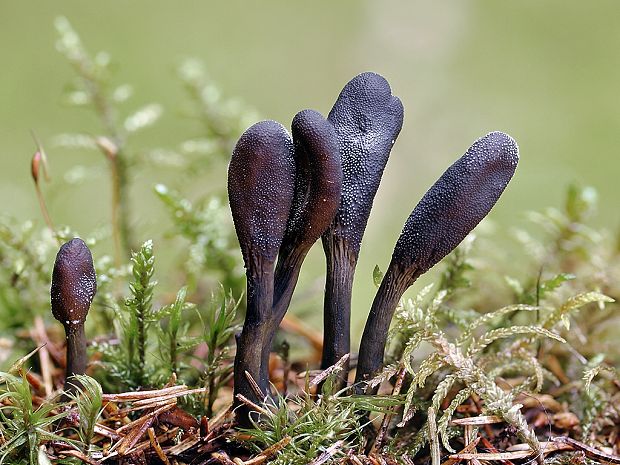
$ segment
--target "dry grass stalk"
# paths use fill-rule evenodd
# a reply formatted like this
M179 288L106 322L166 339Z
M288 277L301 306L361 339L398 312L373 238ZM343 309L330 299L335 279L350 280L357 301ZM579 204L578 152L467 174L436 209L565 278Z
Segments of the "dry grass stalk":
M482 438L478 437L468 444L460 451L455 455L459 455L469 453L474 450ZM448 460L444 461L441 465L454 465L460 462L461 460L462 459L454 458L450 457Z
M279 451L286 447L290 443L292 438L289 435L277 443L266 449L255 457L246 461L242 461L239 459L233 459L237 465L259 465L265 462L272 457Z
M438 434L437 430L436 413L435 409L433 407L429 407L428 412L428 433L430 446L431 456L431 461L432 465L440 465L440 447Z
M477 426L489 424L499 423L503 423L505 420L498 416L492 415L485 415L481 416L455 419L451 421L451 424L456 425L463 426L467 425L472 426Z
M393 415L389 413L385 413L382 423L373 446L374 451L380 450L383 446L386 436L390 421ZM402 365L398 371L395 384L392 393L393 396L399 396L405 376L407 372L405 367Z
M344 441L340 440L328 448L318 457L308 465L321 465L331 458L344 444Z
M151 446L155 451L160 460L166 465L171 465L171 464L166 455L162 449L155 435L154 429L151 426L148 430L149 439Z
M320 372L319 374L315 376L310 380L309 385L312 388L316 387L324 381L332 374L340 371L344 369L348 362L350 358L350 354L347 353L339 359L337 363Z
M170 394L184 391L188 389L188 387L184 385L177 385L179 386L174 386L157 390L140 391L115 394L103 394L103 400L113 402L127 402L136 401L144 399L151 399L149 398L164 396Z
M620 464L620 456L606 453L585 444L581 442L568 437L557 437L552 440L558 442L570 445L574 449L583 451L586 456L590 459L606 463Z
M100 462L88 457L81 452L77 450L64 450L61 455L78 458L80 460L84 463L86 463L90 465L100 465Z

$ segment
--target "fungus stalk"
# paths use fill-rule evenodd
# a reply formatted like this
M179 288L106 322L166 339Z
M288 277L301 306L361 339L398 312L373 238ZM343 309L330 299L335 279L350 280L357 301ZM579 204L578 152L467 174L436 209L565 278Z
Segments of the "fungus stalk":
M77 382L69 379L75 375L85 373L87 363L86 340L84 326L89 309L97 289L96 277L91 253L85 243L79 238L75 238L62 245L57 255L52 275L51 292L51 305L53 316L63 324L66 335L66 371L64 387L65 392L74 392L77 386Z
M361 243L376 192L378 187L392 147L402 127L403 108L399 99L391 94L390 86L384 78L374 73L363 73L352 79L342 90L328 117L335 128L343 171L342 192L340 205L333 222L322 238L327 264L327 274L324 307L324 349L322 357L322 368L326 368L336 363L341 357L350 352L350 321L352 285ZM341 384L346 381L347 371L345 366L340 379Z
M355 270L358 256L343 240L323 240L326 259L326 282L324 304L324 340L321 367L325 369L337 362L345 354L350 353L350 314L352 290ZM346 380L347 372L342 371L341 384Z
M66 337L66 371L64 388L65 392L72 391L76 381L68 381L69 378L77 374L81 375L85 373L87 365L87 350L86 352L87 343L85 333L84 325L69 325L65 324L64 326Z
M246 275L247 279L247 311L243 329L237 341L237 354L234 365L235 393L243 395L247 398L262 402L269 392L269 380L264 378L261 370L265 349L270 341L269 335L270 331L269 321L272 313L273 293L273 274L274 262L258 258L254 266L248 268ZM260 398L250 383L249 376L256 382L261 392Z
M518 162L518 148L512 137L500 132L493 132L477 140L462 157L451 166L426 193L410 215L396 244L390 264L374 299L361 341L355 382L369 381L380 370L383 361L389 326L395 310L402 295L415 281L419 276L427 271L454 249L489 212L501 195L514 173Z

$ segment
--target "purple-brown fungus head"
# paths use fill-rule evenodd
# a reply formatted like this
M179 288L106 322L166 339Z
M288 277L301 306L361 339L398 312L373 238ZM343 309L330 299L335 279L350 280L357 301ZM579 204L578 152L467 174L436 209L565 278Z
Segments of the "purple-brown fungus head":
M51 305L53 316L66 326L83 325L96 292L97 288L96 276L91 253L84 241L78 238L74 238L61 246L57 254L52 276L51 291Z
M262 121L252 126L243 133L234 149L228 171L228 195L235 227L246 265L254 258L253 254L258 254L264 259L271 262L275 260L283 238L292 202L293 195L295 170L293 156L293 143L285 128L275 121Z
M342 90L328 117L329 121L334 125L342 161L343 181L341 203L335 219L334 234L346 240L354 252L358 252L376 192L378 187L392 147L402 127L404 110L402 104L398 98L392 95L388 82L380 75L367 71L353 78Z
M287 247L301 246L309 248L330 225L340 204L342 181L342 170L336 135L333 125L319 113L313 110L303 110L294 117L292 124L292 130L296 171L295 176L295 189L292 207L288 221L285 242Z
M397 242L392 259L405 267L416 267L418 275L428 270L454 249L489 212L499 198L515 172L519 158L518 147L513 138L503 132L492 132L477 140L460 159L450 166L431 188L426 193L410 215Z

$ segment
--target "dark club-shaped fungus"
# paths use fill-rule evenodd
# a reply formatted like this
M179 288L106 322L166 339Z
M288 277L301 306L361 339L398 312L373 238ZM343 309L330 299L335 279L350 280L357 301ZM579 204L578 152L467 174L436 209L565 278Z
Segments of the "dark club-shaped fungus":
M361 341L356 378L356 382L366 381L376 374L382 365L389 326L394 312L403 293L423 274L454 249L479 222L486 216L501 195L514 173L518 162L518 146L511 137L501 132L492 132L476 141L463 156L447 169L439 179L426 193L410 215L396 244L390 264L374 299Z
M78 238L74 238L61 246L57 254L52 276L51 289L51 308L54 317L64 325L66 336L66 374L64 388L66 392L74 391L78 383L70 379L71 376L85 373L87 363L86 344L84 326L89 309L97 289L96 277L91 252L84 242Z
M324 310L324 346L321 367L326 368L336 363L339 359L350 351L350 316L352 283L362 239L377 190L392 147L401 129L403 120L403 107L399 99L392 95L388 82L378 74L367 72L354 77L342 90L328 117L335 129L343 170L342 193L340 205L333 222L322 238L327 264L327 271ZM346 368L342 376L342 382L346 377Z
M247 283L247 310L243 329L238 339L234 370L235 399L240 394L254 401L262 402L268 388L268 383L260 378L263 353L270 337L269 323L272 312L274 285L274 264L284 236L293 198L294 178L293 144L285 128L275 121L262 121L252 126L242 134L234 149L228 171L228 194L236 232L239 240L246 269ZM248 375L260 385L260 397L253 387Z
M295 184L292 208L288 219L286 231L279 253L275 274L274 302L272 316L269 325L270 337L263 355L262 374L262 384L268 383L268 358L273 338L289 306L304 258L312 246L328 228L332 221L340 203L342 180L342 171L335 131L332 125L318 112L311 110L305 110L298 113L292 121L292 133L294 144L295 174Z

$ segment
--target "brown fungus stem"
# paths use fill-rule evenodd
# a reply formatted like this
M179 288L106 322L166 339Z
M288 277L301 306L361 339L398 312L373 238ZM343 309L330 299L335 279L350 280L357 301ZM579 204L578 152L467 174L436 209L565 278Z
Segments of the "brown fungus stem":
M271 318L274 288L274 264L284 236L293 198L294 176L293 143L283 126L273 121L262 121L252 126L242 134L234 149L228 171L228 194L236 232L239 240L246 269L247 283L247 306L246 317L242 331L238 338L234 370L235 400L239 394L255 402L262 402L268 391L268 380L261 379L261 364L264 349L269 341L268 323ZM241 421L247 423L247 407L238 404ZM255 381L261 391L261 396L256 393L249 376Z
M492 132L476 141L463 156L447 169L439 179L426 193L410 215L396 244L390 264L374 299L361 341L356 378L357 383L371 379L380 369L383 363L385 347L390 323L401 296L418 278L454 249L488 213L497 201L514 174L519 159L517 143L509 136L500 132Z
M269 339L263 354L261 384L268 384L268 370L270 349L279 325L288 309L303 261L309 250L331 224L340 202L342 182L342 171L336 136L333 126L319 113L313 110L303 110L295 116L292 123L292 133L294 144L295 172L295 185L292 206L289 216L285 235L280 248L275 274L274 298L272 316L269 322Z
M327 264L327 271L324 308L324 348L322 358L322 369L334 364L350 351L350 321L352 284L361 243L376 192L378 187L392 147L402 127L403 107L399 99L392 95L388 82L378 74L367 72L354 77L342 90L328 117L335 129L343 172L342 191L340 205L333 222L322 238ZM341 375L341 383L346 380L346 366Z
M73 392L80 385L74 380L70 380L72 376L85 373L87 363L86 342L84 326L89 309L97 289L96 277L91 252L84 242L78 238L74 238L61 246L57 254L52 275L51 290L51 308L54 317L64 325L66 336L66 373L64 387L65 392Z

